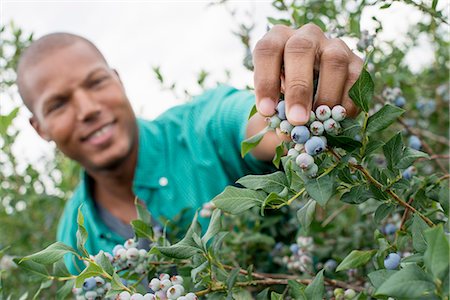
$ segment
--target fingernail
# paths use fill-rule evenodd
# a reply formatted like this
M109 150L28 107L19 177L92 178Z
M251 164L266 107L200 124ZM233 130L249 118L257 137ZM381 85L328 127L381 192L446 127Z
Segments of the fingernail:
M275 114L275 102L269 98L265 98L261 99L257 108L258 108L258 112L264 116L271 116Z
M293 123L300 124L306 124L309 119L309 117L307 113L305 108L301 105L297 104L294 104L288 111L288 116L289 120Z

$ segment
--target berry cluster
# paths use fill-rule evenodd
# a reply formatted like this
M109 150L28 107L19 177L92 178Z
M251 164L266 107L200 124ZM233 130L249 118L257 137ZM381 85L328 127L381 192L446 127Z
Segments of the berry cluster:
M294 271L299 271L303 273L311 271L313 266L312 254L311 253L314 248L313 241L312 237L307 237L299 236L295 244L291 244L289 248L292 254L289 256L283 256L283 264L285 264L289 270Z
M123 245L118 244L112 249L113 255L112 263L115 269L120 270L127 269L131 274L135 274L142 275L148 272L148 259L147 250L143 249L137 249L138 244L136 240L132 239L128 239Z
M386 217L386 222L383 227L382 226L381 232L388 236L394 235L401 225L401 218L400 214L396 213L391 216L387 218Z
M107 282L102 278L98 276L85 279L83 283L82 288L73 288L72 291L75 296L75 300L85 300L106 299L113 299L111 298L105 298L106 293L111 289L111 283Z
M168 274L164 273L155 278L152 278L149 284L150 292L144 295L137 293L131 295L129 292L125 291L119 294L117 300L164 300L168 299L185 300L198 300L197 296L193 293L189 293L185 294L185 289L183 285L183 279L181 276L177 275L170 277Z
M406 101L402 94L402 90L398 87L390 88L391 87L387 87L382 91L382 95L384 99L385 99L387 103L392 103L397 106L400 107L404 107L406 103Z
M350 300L355 299L357 295L355 291L352 289L346 289L345 291L341 288L335 288L333 292L334 295L336 300Z
M205 203L204 203L201 210L200 209L199 215L204 218L210 218L212 214L212 213L216 207L212 201L209 202Z
M436 111L436 102L434 99L430 99L420 98L416 103L416 107L422 117L427 118L431 115Z
M315 112L311 111L310 118L306 125L296 126L291 125L287 119L285 108L285 101L280 101L277 106L277 113L268 119L269 127L277 130L281 136L285 136L284 140L293 142L293 147L288 150L287 156L293 159L306 176L313 177L317 176L318 167L315 163L314 157L324 151L327 146L327 139L324 134L338 135L343 130L339 122L344 120L346 116L346 111L344 107L340 105L336 105L331 109L326 105L318 106Z
M361 35L359 41L357 42L357 46L358 50L363 51L365 51L369 46L373 46L373 43L375 35L369 34L370 33L366 30L362 30L361 33Z

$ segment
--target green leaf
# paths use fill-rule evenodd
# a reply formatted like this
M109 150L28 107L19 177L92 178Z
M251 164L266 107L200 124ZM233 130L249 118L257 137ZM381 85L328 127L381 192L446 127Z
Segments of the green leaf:
M425 230L429 228L429 226L416 214L414 214L413 219L412 227L411 230L412 240L413 246L416 251L420 253L424 253L427 248L427 244L425 240L424 233Z
M43 289L47 289L48 288L52 285L53 281L54 280L47 280L42 282L41 283L39 289L37 290L33 298L33 300L38 299L38 297L40 293Z
M383 147L383 151L387 161L387 166L389 170L398 172L398 171L395 167L402 157L403 152L403 148L404 146L401 137L401 133L399 132L386 143Z
M260 212L263 217L264 215L264 211L267 206L272 207L276 205L279 205L286 202L286 200L278 195L278 194L271 192L273 193L268 194L266 198L264 200L261 206Z
M403 152L402 156L395 166L400 169L404 169L408 167L414 163L418 158L425 158L429 159L430 158L428 154L411 148L410 147L406 147Z
M274 300L283 300L283 295L275 292L273 290L271 293L271 298L269 299Z
M382 131L388 127L397 120L398 117L402 115L406 111L398 107L390 104L386 104L376 113L369 117L366 130L369 135L373 133Z
M137 220L132 220L130 223L135 233L136 237L141 238L145 238L151 240L153 239L153 231L152 227L143 221L139 219L135 219Z
M202 242L206 245L208 241L219 233L221 229L221 212L219 209L215 209L212 214L207 231L206 232L202 238Z
M322 269L316 276L312 282L305 288L305 291L306 299L311 300L322 300L325 292L324 283L324 279L323 275L324 269Z
M248 120L250 120L252 116L256 114L257 112L257 108L255 103L254 105L253 105L248 117Z
M229 186L221 193L212 200L215 205L222 210L229 213L234 215L239 214L257 205L261 205L266 197L266 193L262 191L256 191Z
M249 138L248 138L241 143L241 156L243 157L254 148L258 145L266 133L267 133L269 129L267 126L265 129L253 136Z
M55 242L57 243L52 244L43 250L31 255L22 258L21 262L23 261L30 260L37 263L45 265L49 265L54 263L61 259L64 255L68 253L72 253L78 255L75 250L71 247L64 244L60 242Z
M272 161L274 165L278 168L279 168L281 158L284 154L284 147L283 143L281 143L276 147L275 151L275 155Z
M359 267L364 265L368 263L371 258L375 255L377 251L375 250L353 250L338 266L336 270L336 271L340 271Z
M288 280L288 284L290 288L293 299L300 300L308 300L305 293L305 286L301 284L294 280L290 280L292 279Z
M196 267L191 270L191 278L194 283L198 282L197 281L196 278L199 273L206 269L209 265L209 261L205 260L203 263Z
M48 277L49 275L47 270L44 266L44 265L37 263L31 260L25 260L17 258L13 260L19 267L41 277Z
M75 281L75 279L71 279L67 281L57 290L56 297L57 300L63 300L67 298L69 294L71 294Z
M144 204L140 202L139 201L137 197L136 196L135 202L136 212L137 210L138 219L149 225L151 225L151 221L152 219L150 214L148 210Z
M268 298L269 293L270 289L271 288L265 288L265 289L261 291L261 292L256 295L256 300L267 300Z
M268 193L273 192L278 194L278 193L282 192L284 188L288 187L287 179L285 173L280 171L278 171L273 173L264 175L248 175L239 179L237 182L238 183L249 189L256 190L262 190Z
M334 188L334 180L329 176L328 175L321 177L312 179L305 183L305 187L308 194L312 198L316 201L323 207L324 207L333 194L335 189Z
M442 182L440 188L438 196L439 202L441 205L443 209L445 214L448 215L449 213L449 200L450 196L449 187L446 182Z
M427 269L433 274L435 278L438 278L442 281L444 277L449 271L449 242L444 232L442 224L434 227L426 230L424 233L426 241L428 246L424 254L424 262Z
M331 135L327 135L327 140L330 146L338 147L350 152L354 150L362 147L362 143L350 137L341 135L337 136Z
M112 276L114 272L114 269L110 261L107 257L102 250L101 250L99 254L97 256L99 257L98 262L99 266L107 273ZM97 257L96 260L97 262Z
M234 285L237 279L238 274L239 274L240 269L241 268L237 267L230 271L230 272L226 281L227 289L230 292Z
M77 287L77 288L81 287L83 283L87 278L95 276L99 276L103 274L103 269L98 265L96 263L90 262L88 266L78 275L75 281L75 287Z
M414 299L424 299L426 295L433 293L435 286L428 275L419 267L415 264L411 264L392 275L377 289L375 295L382 295L396 298L413 300Z
M363 68L360 75L358 79L354 84L349 91L349 96L357 106L365 112L369 112L369 103L373 97L374 89L374 84L370 74Z
M7 131L7 130L11 125L13 121L16 117L19 111L19 107L15 107L8 115L0 115L0 135L2 136L6 135Z
M369 141L367 144L365 151L365 155L369 155L370 154L379 148L383 146L384 146L384 142L377 139L373 140L370 139L370 137L369 137Z
M316 202L314 200L310 199L302 208L297 211L297 217L301 226L301 228L306 234L309 230L309 228L312 221L313 220L316 206Z
M67 268L63 259L62 259L53 264L53 276L62 277L66 277L71 276L71 275Z
M352 204L359 204L364 202L371 198L373 196L370 192L367 186L363 185L358 185L352 187L349 192L344 193L341 198L341 201Z
M381 269L372 272L367 275L369 279L374 287L376 289L387 280L389 280L387 279L398 271L394 270Z
M78 209L78 213L77 218L78 229L76 233L77 243L77 249L86 257L90 256L89 255L89 254L85 248L85 244L88 237L88 234L84 226L84 219L83 215L81 211L82 205L80 205Z
M277 19L270 17L268 17L268 22L274 25L280 24L282 25L291 26L291 21L287 19Z

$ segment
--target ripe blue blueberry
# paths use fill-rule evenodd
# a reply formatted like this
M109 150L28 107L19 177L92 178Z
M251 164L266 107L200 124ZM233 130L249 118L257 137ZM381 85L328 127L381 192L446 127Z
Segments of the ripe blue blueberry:
M397 229L396 225L392 224L393 223L389 223L385 225L384 230L385 234L390 235L394 234L397 230Z
M294 142L298 144L303 144L310 138L310 134L309 129L305 126L296 126L292 129L291 133L291 137Z
M290 246L290 250L293 254L297 254L298 250L299 250L299 246L298 245L294 243L295 244L291 244Z
M90 277L86 279L85 280L83 283L83 289L87 291L93 290L96 286L96 282L97 283L94 277Z
M413 166L408 167L402 174L402 177L407 180L410 180L413 176L417 174L417 169Z
M285 120L287 119L286 116L285 105L285 101L280 101L277 106L276 109L277 113L278 111L277 115L281 120Z
M406 101L404 97L402 96L397 97L394 101L394 104L399 107L404 107L406 103Z
M305 144L305 149L307 153L314 156L324 151L326 146L324 141L319 137L315 136L312 136Z
M408 143L409 147L410 147L416 150L420 150L422 144L420 140L417 136L413 135L409 137Z
M391 253L385 258L384 263L385 268L389 270L393 270L397 268L399 266L401 258L400 257L397 253Z

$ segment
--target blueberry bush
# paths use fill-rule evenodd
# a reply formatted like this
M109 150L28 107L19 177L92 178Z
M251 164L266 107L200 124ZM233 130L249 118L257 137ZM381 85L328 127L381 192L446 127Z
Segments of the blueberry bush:
M350 299L449 299L449 186L448 153L449 147L448 24L436 1L429 2L403 1L408 5L422 12L424 17L409 28L406 38L398 41L383 41L377 37L385 29L374 16L376 28L373 32L360 29L360 19L364 10L371 6L387 12L399 1L305 1L300 4L296 1L274 0L272 4L277 18L268 18L269 23L297 27L313 21L331 36L349 36L365 60L364 70L348 94L361 111L357 119L346 118L345 108L321 106L311 113L310 121L304 126L292 126L286 119L282 94L275 115L267 119L267 128L242 143L242 155L248 155L267 132L276 130L282 138L273 161L278 170L270 174L245 176L203 206L179 239L173 222L163 228L153 228L150 214L137 202L136 207L139 218L131 222L135 232L135 238L115 247L112 252L88 253L84 247L88 235L84 227L82 213L78 217L78 247L74 249L58 242L32 254L14 258L14 262L40 282L40 286L28 292L38 298L46 292L57 298L96 299ZM417 46L419 36L426 36L432 45L433 63L413 72L408 62L408 50ZM252 69L248 53L253 25L239 24L238 35L245 48L244 67ZM61 259L68 252L86 263L86 268L78 275L69 274ZM149 239L151 249L139 249L137 239ZM208 228L201 228L197 217L210 218ZM160 69L154 69L163 85ZM208 74L204 70L201 84ZM8 297L4 286L3 297Z

